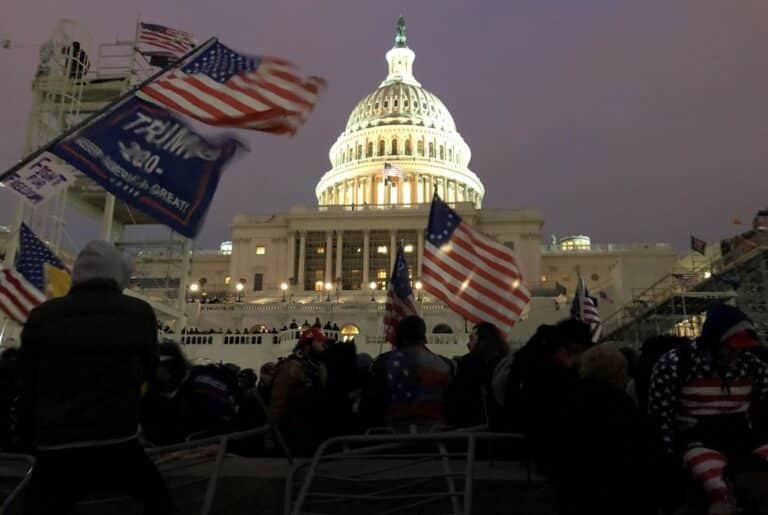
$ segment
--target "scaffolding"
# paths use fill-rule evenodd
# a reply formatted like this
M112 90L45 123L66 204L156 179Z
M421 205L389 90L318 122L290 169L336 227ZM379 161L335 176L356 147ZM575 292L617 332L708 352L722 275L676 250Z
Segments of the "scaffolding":
M50 39L41 48L39 65L32 84L33 106L30 113L23 155L27 155L53 140L90 116L100 111L150 75L153 71L136 50L134 40L122 41L94 46L90 34L82 25L71 20L59 20ZM13 265L18 243L17 232L22 221L31 227L36 234L58 252L68 245L76 252L78 248L67 229L69 208L100 224L100 237L117 245L135 256L145 254L143 247L165 249L165 254L175 255L175 291L153 292L152 296L130 289L126 293L146 300L151 303L162 320L179 328L184 325L185 298L192 241L166 230L158 240L143 236L139 241L124 242L127 228L144 228L158 224L154 219L118 200L82 173L74 171L75 179L73 184L42 206L32 209L19 200L4 258L6 266ZM95 64L90 58L96 55Z
M671 334L693 338L699 336L705 319L705 313L714 303L725 302L735 305L744 311L753 321L759 336L765 341L768 336L768 245L759 245L747 252L727 255L714 259L704 261L692 269L681 273L671 273L664 276L650 287L634 294L632 300L603 320L606 339L621 344L638 347L648 338L665 334Z

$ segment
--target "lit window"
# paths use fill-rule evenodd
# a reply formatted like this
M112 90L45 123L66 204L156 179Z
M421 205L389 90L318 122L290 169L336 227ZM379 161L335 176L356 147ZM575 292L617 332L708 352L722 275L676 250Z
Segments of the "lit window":
M324 254L325 252L325 248L323 247L317 247L316 249L316 253L319 254Z
M265 246L264 246L258 245L260 246L256 246L256 255L265 255L266 253L266 251Z
M314 283L314 290L318 292L322 292L323 291L324 283L322 280L319 280Z
M404 246L404 252L407 253L412 253L414 249L413 245L412 244L408 244Z
M356 253L361 253L362 249L359 247L356 248Z
M546 275L541 275L541 281L542 283L547 282L548 279Z
M221 254L226 255L231 255L232 251L232 242L230 241L225 241L220 244L220 250Z
M225 284L225 285L229 285L231 281L231 277L230 276L226 276L224 280Z
M387 246L382 245L377 247L377 253L380 254L387 254Z

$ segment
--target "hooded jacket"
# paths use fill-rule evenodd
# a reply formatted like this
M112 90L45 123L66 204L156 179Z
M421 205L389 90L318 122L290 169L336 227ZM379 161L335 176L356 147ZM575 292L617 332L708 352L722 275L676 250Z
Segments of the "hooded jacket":
M130 276L130 265L114 246L106 242L95 241L88 244L78 256L73 269L73 286L66 296L45 302L32 311L22 333L20 352L23 390L23 403L29 443L39 450L70 448L121 442L135 438L137 433L142 385L154 376L158 357L156 318L151 306L145 302L122 294Z
M744 330L753 331L752 323L742 311L724 304L718 304L709 310L700 337L688 346L674 349L663 355L653 368L649 393L649 412L659 430L664 450L671 456L685 451L685 442L680 440L683 432L690 434L703 423L708 424L724 415L739 415L748 417L753 404L760 403L768 397L768 366L751 352L742 352L738 360L725 370L717 370L714 355L717 350L731 335Z

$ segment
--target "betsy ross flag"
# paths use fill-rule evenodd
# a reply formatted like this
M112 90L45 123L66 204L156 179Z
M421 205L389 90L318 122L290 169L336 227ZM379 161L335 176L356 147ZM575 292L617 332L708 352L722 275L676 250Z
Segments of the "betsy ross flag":
M167 63L171 64L193 49L197 44L194 38L190 33L156 24L140 23L136 42L138 51L143 55L150 58L163 57Z
M435 195L431 205L424 251L422 274L425 289L463 317L473 323L490 322L496 325L505 337L509 336L510 331L530 302L530 294L525 284L514 254L510 249L466 224L457 213Z
M294 134L304 122L314 107L325 81L317 77L304 75L290 62L277 58L248 56L237 52L214 40L193 59L170 71L140 89L138 95L148 101L159 104L208 124L258 130L266 132Z
M390 280L387 295L385 308L384 321L386 339L391 345L396 345L396 331L398 323L407 316L416 315L417 311L414 304L414 300L408 272L408 267L402 246L398 246L396 259Z
M384 177L389 178L402 178L402 172L399 168L389 163L384 163L383 173Z
M584 280L580 275L578 281L578 283L572 306L571 312L572 318L579 320L589 325L593 344L597 343L602 333L602 325L596 299L590 295Z
M70 274L63 262L23 223L20 229L20 246L15 269L7 268L0 270L0 310L10 318L21 325L25 323L31 310L43 302L49 297L58 297L66 294L69 289L70 281Z
M706 248L707 244L706 241L699 239L692 235L691 238L691 249L703 255L707 254L706 253Z

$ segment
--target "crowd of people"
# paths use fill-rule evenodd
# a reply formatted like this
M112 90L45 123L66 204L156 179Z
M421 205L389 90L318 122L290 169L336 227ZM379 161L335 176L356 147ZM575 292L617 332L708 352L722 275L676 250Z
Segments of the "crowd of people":
M359 352L354 343L331 340L334 324L286 324L300 333L292 354L257 371L226 364L191 365L177 342L158 338L155 317L149 305L120 293L130 274L118 250L104 242L91 242L78 257L73 270L73 288L68 296L50 301L34 310L22 333L20 349L8 349L0 355L0 445L4 451L33 453L38 459L30 485L32 499L27 513L61 513L92 490L105 489L125 492L146 502L147 513L170 513L170 499L162 479L143 449L270 424L279 431L236 443L233 451L246 456L278 455L288 450L295 456L310 456L326 438L381 428L397 432L425 432L467 427L525 434L526 449L500 449L498 458L519 459L531 454L538 468L552 480L562 514L672 514L682 505L692 506L692 513L736 514L736 503L754 513L768 513L759 474L768 474L767 422L768 370L765 352L748 317L735 307L717 303L710 311L697 341L664 335L646 341L639 353L608 343L593 344L589 326L572 318L540 327L524 346L512 353L496 327L487 322L474 326L465 355L457 359L444 358L427 348L425 322L415 315L401 319L392 349L374 358Z

